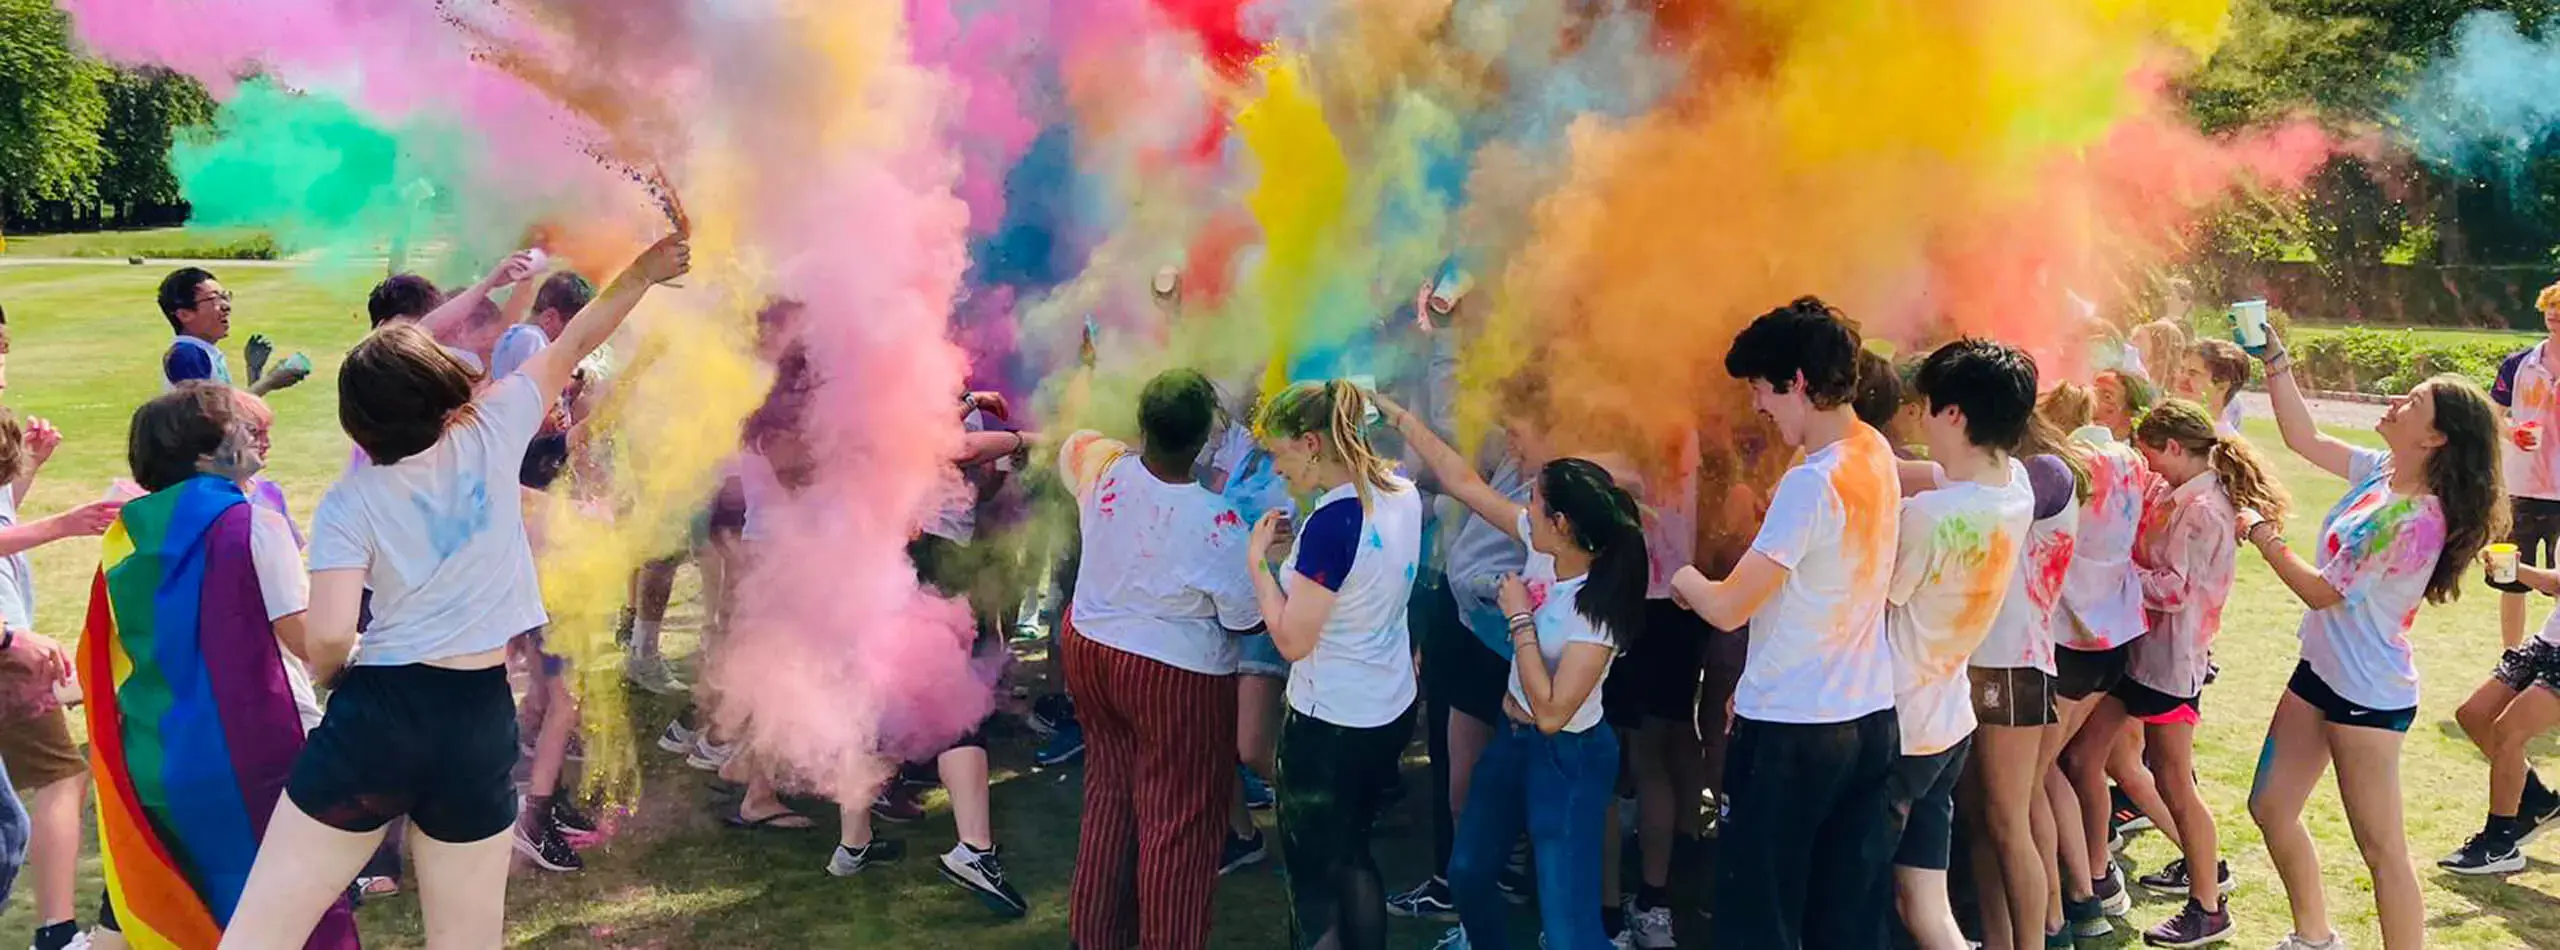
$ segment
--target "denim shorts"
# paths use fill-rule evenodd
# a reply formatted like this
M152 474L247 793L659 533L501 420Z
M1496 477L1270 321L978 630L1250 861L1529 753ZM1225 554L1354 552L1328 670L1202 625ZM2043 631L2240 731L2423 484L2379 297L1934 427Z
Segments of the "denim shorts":
M1289 675L1290 663L1279 651L1272 637L1267 634L1257 634L1240 638L1240 655L1237 672L1241 675L1248 675L1284 679Z

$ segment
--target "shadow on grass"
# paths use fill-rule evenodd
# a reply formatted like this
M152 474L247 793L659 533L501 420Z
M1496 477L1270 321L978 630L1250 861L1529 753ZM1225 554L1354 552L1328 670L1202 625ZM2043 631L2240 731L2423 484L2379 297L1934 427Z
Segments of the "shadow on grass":
M2542 892L2518 886L2501 877L2455 875L2438 871L2439 885L2468 899L2469 907L2432 914L2427 921L2429 929L2449 928L2484 919L2494 922L2521 946L2549 950L2560 950L2560 933L2547 925L2552 898ZM2529 859L2527 872L2545 873L2560 870L2560 866L2537 859Z

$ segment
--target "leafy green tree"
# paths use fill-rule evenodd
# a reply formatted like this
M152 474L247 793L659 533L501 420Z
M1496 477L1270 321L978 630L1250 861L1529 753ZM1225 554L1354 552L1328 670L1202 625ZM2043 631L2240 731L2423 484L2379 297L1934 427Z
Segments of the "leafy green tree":
M0 210L18 218L66 219L96 205L96 176L107 154L99 137L108 115L100 86L109 69L73 51L68 16L47 0L0 0Z
M101 137L107 153L98 176L98 199L124 224L174 224L184 218L184 200L167 158L177 129L210 123L216 106L203 86L191 77L155 67L115 72L103 88L107 118Z

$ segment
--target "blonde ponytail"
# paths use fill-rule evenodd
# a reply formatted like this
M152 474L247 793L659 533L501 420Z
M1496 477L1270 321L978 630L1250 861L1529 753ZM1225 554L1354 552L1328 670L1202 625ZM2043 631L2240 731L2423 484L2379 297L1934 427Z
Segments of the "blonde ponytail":
M1321 451L1341 460L1351 472L1351 480L1364 512L1371 508L1374 492L1390 488L1394 480L1392 463L1378 454L1367 437L1366 422L1370 412L1370 401L1357 385L1340 379L1319 383L1298 383L1272 396L1258 416L1263 433L1285 439L1307 434L1317 435Z

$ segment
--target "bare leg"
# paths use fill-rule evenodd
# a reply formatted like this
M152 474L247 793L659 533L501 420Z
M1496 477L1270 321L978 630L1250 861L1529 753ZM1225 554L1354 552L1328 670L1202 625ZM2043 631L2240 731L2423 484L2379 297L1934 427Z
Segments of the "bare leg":
M331 828L306 815L287 797L279 800L236 910L219 946L228 950L275 950L302 946L324 915L375 850L383 832L353 833ZM496 837L498 868L491 877L502 898L508 842L503 834ZM428 880L424 835L419 835L416 847L421 882ZM499 945L499 935L493 932L478 947Z
M2156 779L2145 760L2142 728L2127 728L2108 754L2107 773L2137 808L2152 819L2155 829L2174 846L2180 846L2182 842L2173 812L2159 791Z
M506 832L474 842L448 844L421 833L412 837L427 948L431 950L472 950L502 945L505 896L511 848Z
M1239 712L1239 759L1267 780L1276 780L1277 773L1275 757L1285 679L1248 675L1238 680Z
M635 622L628 649L632 658L654 658L659 656L659 635L672 595L677 572L683 560L679 557L645 563L637 572L634 579Z
M30 802L30 834L27 864L31 868L38 925L49 925L76 919L74 891L78 868L83 816L88 780L84 773L57 780L35 792Z
M1985 947L2013 946L2022 950L2038 950L2042 945L2049 860L2037 851L2031 825L2032 800L2041 797L2040 758L2045 729L1983 726L1975 734L1972 762L1963 780L1972 786L1982 834L1973 837L1977 890L1981 896Z
M2495 722L2489 752L2491 768L2490 812L2497 815L2516 816L2520 811L2529 768L2526 755L2528 744L2560 723L2560 694L2548 688L2533 688L2515 696Z
M2061 905L2067 901L2084 901L2094 896L2092 885L2098 866L2087 849L2080 799L2062 764L2065 749L2083 727L2096 704L2095 696L2074 700L2055 697L2058 722L2049 727L2039 750L2045 764L2044 784L2048 810L2055 829L2054 846L2047 852L2057 858L2061 875L2053 894L2055 907L2048 913L2048 933L2058 932L2064 921Z
M1640 883L1649 888L1667 888L1676 826L1674 813L1677 805L1667 754L1673 723L1647 716L1632 733L1624 755L1632 773L1638 805L1636 816L1641 878ZM1697 809L1694 794L1689 800L1691 811Z
M2106 869L2110 861L2108 845L2112 804L2107 791L2106 761L2128 721L2120 702L2111 697L2096 698L2080 731L2068 742L2062 763L2080 807L2076 825L2065 821L2065 828L2078 828L2088 865L2079 886L2085 887Z
M2250 794L2250 811L2287 892L2294 933L2312 942L2324 942L2335 936L2327 913L2316 845L2301 821L2302 811L2315 785L2329 767L2331 754L2322 714L2306 701L2287 690L2273 714Z
M2177 841L2186 862L2191 884L2188 896L2208 912L2222 908L2219 880L2218 828L2194 783L2193 724L2146 725L2150 751L2158 767L2159 791L2175 817L2181 834Z
M840 815L840 830L839 845L849 849L859 849L869 846L875 838L870 807L880 790L881 783L856 783L849 775L843 782L837 793ZM884 772L884 779L895 774L894 766Z
M2472 744L2486 756L2490 756L2494 746L2493 731L2498 718L2519 693L2493 678L2483 682L2455 712L2455 720Z
M2425 943L2425 910L2406 840L2399 768L2404 734L2389 730L2326 724L2324 730L2336 773L2338 789L2357 845L2371 874L2385 950L2415 950Z
M2500 622L2501 642L2504 649L2513 649L2521 642L2527 621L2528 607L2528 595L2513 593L2500 593Z
M993 848L995 843L992 832L988 757L984 747L960 746L942 753L937 760L939 774L949 799L957 836L960 842L981 851Z
M1453 708L1449 711L1447 744L1450 760L1449 770L1450 804L1452 819L1463 813L1470 789L1473 770L1494 735L1493 726Z
M1965 950L1968 946L1954 917L1947 893L1947 871L1928 870L1897 865L1892 869L1897 907L1917 946L1923 950Z
M542 677L543 691L547 698L528 773L527 797L547 799L557 791L570 742L578 725L578 711L564 675L547 674Z

